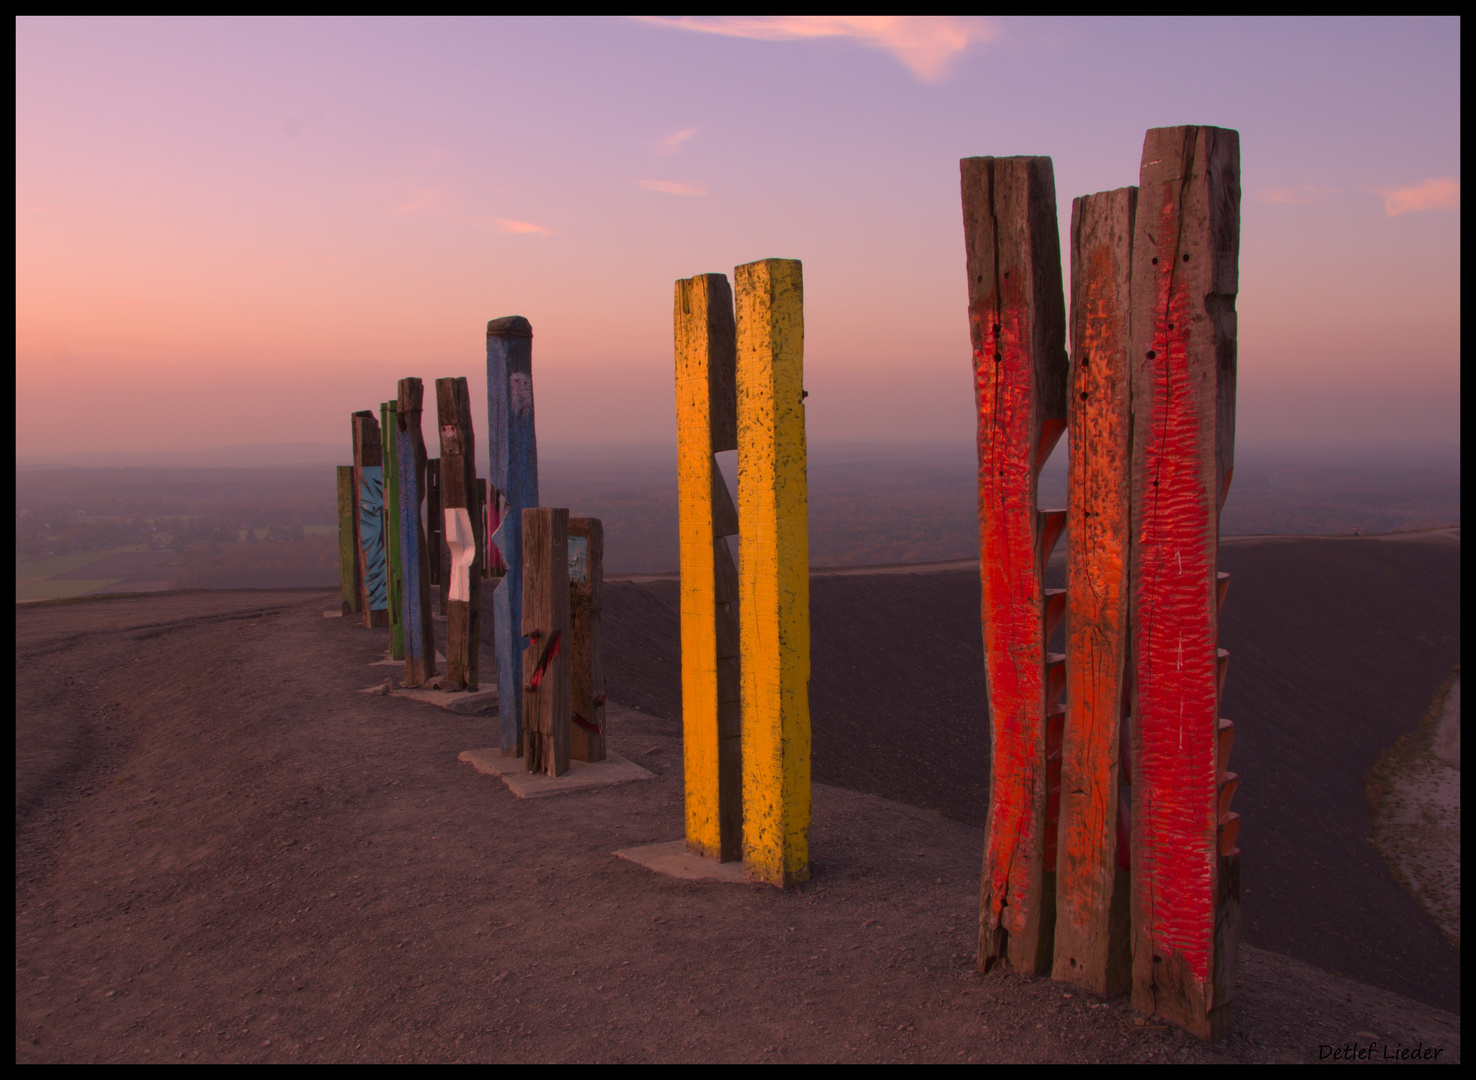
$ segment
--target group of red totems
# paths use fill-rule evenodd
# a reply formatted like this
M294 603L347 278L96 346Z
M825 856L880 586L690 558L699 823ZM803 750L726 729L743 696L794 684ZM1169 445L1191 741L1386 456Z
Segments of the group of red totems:
M1131 989L1133 1006L1210 1039L1228 1032L1239 931L1238 817L1228 809L1236 777L1226 770L1234 726L1218 714L1227 654L1218 648L1218 615L1228 578L1217 571L1219 518L1233 463L1239 214L1239 146L1234 130L1188 126L1148 131L1138 185L1075 199L1071 220L1070 357L1051 159L1045 157L971 158L961 163L978 430L982 613L992 737L992 774L981 899L979 964L1069 980L1101 994ZM1063 433L1069 438L1068 507L1063 511L1038 511L1038 473ZM1064 529L1068 539L1066 590L1044 588L1045 563ZM1053 632L1064 618L1064 655L1048 651Z

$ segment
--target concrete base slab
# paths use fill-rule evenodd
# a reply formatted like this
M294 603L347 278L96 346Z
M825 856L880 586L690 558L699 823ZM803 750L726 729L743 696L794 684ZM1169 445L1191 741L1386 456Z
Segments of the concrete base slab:
M651 772L617 754L607 751L607 760L590 763L571 759L569 772L557 778L526 772L522 757L504 757L499 747L464 751L457 758L472 765L481 773L499 777L518 798L535 798L653 778Z
M742 862L720 863L687 851L685 839L644 845L615 851L614 855L668 876L691 880L713 880L743 883L746 879Z
M487 690L450 692L424 688L392 688L387 692L383 683L377 686L361 689L360 693L404 698L438 706L461 715L474 716L490 716L497 712L498 693L496 689Z

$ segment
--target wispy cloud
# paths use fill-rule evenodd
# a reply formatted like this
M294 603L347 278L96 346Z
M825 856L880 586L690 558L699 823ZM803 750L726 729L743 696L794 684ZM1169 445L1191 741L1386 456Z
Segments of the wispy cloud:
M411 214L432 208L444 203L447 198L446 194L438 189L422 187L414 191L409 198L395 207L395 212L399 214Z
M1284 188L1264 189L1256 195L1257 201L1280 204L1305 204L1325 201L1328 195L1336 193L1339 189L1318 187L1311 185L1298 185Z
M1452 177L1429 178L1418 184L1399 188L1368 189L1373 193L1382 196L1385 201L1385 213L1390 216L1397 216L1404 213L1437 209L1460 208L1460 181Z
M537 224L509 219L499 218L490 218L488 223L503 232L514 234L535 235L549 235L549 230Z
M686 184L678 182L647 179L638 179L634 182L643 189L681 196L699 196L707 194L707 188L701 184Z
M932 82L942 77L951 62L973 43L993 40L1001 34L999 28L987 20L975 17L911 16L645 16L640 20L687 30L750 39L776 41L838 37L852 39L858 43L887 50L920 79Z
M696 135L699 131L695 126L671 133L657 143L657 152L668 156L677 153L682 144Z

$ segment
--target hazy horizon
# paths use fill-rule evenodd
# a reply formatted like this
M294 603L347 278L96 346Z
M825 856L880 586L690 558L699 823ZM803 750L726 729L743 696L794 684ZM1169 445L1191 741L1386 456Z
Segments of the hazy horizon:
M290 443L220 444L165 451L83 451L67 454L16 456L17 469L64 468L308 468L352 463L352 447L346 438L342 443ZM1460 458L1460 441L1320 442L1237 442L1236 446L1237 460L1281 459L1300 455L1314 461L1333 456L1340 461L1392 462L1427 457L1435 459ZM807 453L812 464L851 460L910 462L973 461L975 449L971 442L910 440L872 441L810 439ZM597 463L601 466L669 466L676 470L676 442L587 442L539 443L539 464ZM1063 467L1069 443L1061 439L1045 468ZM478 440L478 474L485 477L489 472L484 438ZM435 444L427 441L427 454L436 455ZM474 429L485 428L474 416Z

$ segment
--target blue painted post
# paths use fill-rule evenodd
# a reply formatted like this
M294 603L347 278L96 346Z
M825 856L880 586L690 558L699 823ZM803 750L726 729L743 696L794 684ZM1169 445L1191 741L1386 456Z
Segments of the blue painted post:
M429 545L421 524L421 507L426 491L427 460L422 431L422 382L415 377L399 381L395 435L399 490L398 508L402 578L401 614L404 634L405 687L421 686L436 674L434 628L432 617Z
M523 756L522 700L523 696L522 657L528 641L522 633L522 510L538 506L537 458L531 374L531 326L526 318L514 316L489 321L487 328L487 348L490 484L501 495L502 520L493 539L508 569L494 592L495 645L498 664L500 739L503 756Z

